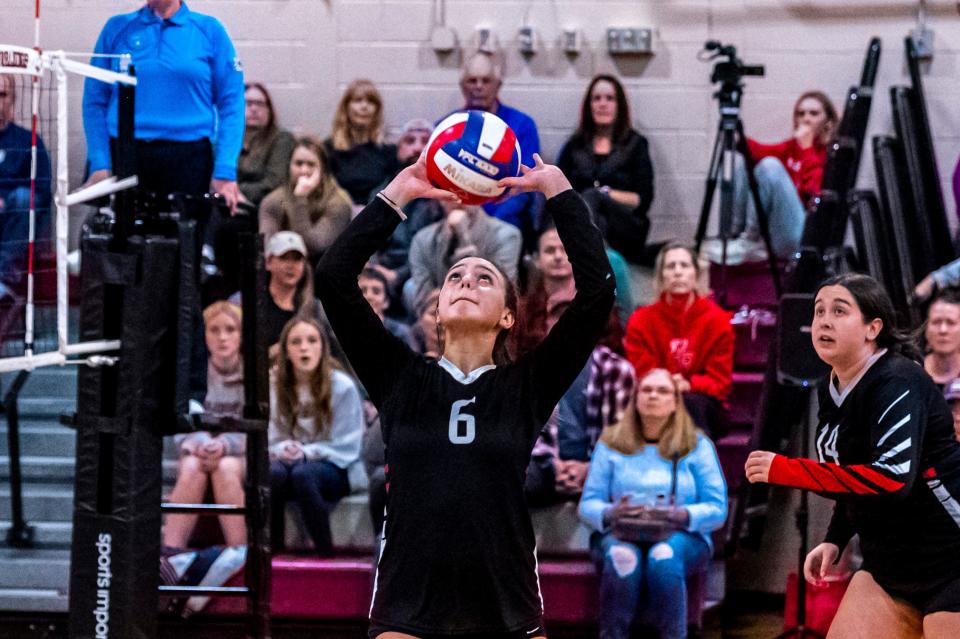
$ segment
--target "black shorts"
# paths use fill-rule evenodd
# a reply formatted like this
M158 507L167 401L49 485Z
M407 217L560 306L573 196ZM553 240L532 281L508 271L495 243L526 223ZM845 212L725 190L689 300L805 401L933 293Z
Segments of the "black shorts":
M941 585L929 589L912 591L905 591L894 588L883 587L889 594L905 601L916 608L924 615L940 612L960 612L960 576Z
M508 632L499 633L481 632L483 633L453 634L423 633L371 621L368 633L368 639L376 639L380 634L388 632L397 632L413 636L419 639L530 639L534 637L545 637L547 634L541 619L520 629Z

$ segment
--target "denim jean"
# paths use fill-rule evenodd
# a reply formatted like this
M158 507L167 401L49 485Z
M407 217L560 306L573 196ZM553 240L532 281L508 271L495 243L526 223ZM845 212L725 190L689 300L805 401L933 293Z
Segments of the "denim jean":
M789 174L779 159L772 157L767 157L758 161L753 171L758 184L760 200L767 217L773 251L777 257L788 258L799 249L805 221L806 211ZM751 236L759 238L759 225L756 209L750 190L743 157L738 153L734 173L734 198L733 229L735 233L743 231Z
M303 521L314 543L316 551L320 556L329 556L333 550L329 514L341 498L347 495L350 490L347 471L328 461L310 461L291 463L276 460L271 462L271 511L273 543L276 548L282 546L285 503L289 501L297 501Z
M655 626L663 639L681 639L687 637L687 577L707 569L709 558L709 546L700 535L678 530L663 542L647 547L617 540L611 533L595 533L591 538L592 554L600 575L600 610L599 615L600 639L628 639L632 623L638 619Z
M18 187L5 192L0 191L0 197L4 202L0 215L0 286L17 293L25 278L27 268L30 190L25 187ZM37 208L35 222L35 237L38 242L49 242L49 210Z

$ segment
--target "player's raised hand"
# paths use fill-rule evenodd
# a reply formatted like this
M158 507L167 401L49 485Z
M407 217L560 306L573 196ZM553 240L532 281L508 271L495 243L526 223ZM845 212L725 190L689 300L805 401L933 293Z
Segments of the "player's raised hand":
M538 191L544 194L548 199L571 188L570 182L559 168L553 165L545 164L539 154L533 154L534 164L532 168L521 164L521 176L505 178L499 181L498 185L503 188L511 189L517 192L527 192Z
M459 198L455 193L434 187L427 178L426 155L424 151L416 163L402 170L382 191L383 195L398 206L403 207L413 199L426 198L452 202L459 202Z

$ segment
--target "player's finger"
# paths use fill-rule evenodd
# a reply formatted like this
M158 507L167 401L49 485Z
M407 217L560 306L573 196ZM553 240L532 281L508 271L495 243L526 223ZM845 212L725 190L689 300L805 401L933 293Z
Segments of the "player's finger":
M818 556L816 552L810 552L805 559L803 569L804 577L808 582L813 583L817 580L816 572L818 572L817 567L818 569L817 562Z
M535 164L534 168L539 169L543 167L544 163L539 153L535 153L534 152L533 157Z
M444 201L451 202L461 202L460 198L456 193L441 189L434 188L428 190L422 194L422 197Z
M498 182L498 187L507 189L512 188L520 190L526 189L527 181L522 177L509 177L503 178Z

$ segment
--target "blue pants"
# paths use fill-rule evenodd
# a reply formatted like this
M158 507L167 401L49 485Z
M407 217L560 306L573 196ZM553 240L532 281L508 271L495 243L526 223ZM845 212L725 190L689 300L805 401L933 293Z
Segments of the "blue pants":
M330 556L333 550L329 514L341 498L350 493L347 471L328 461L308 461L292 464L281 461L272 461L270 470L271 478L271 510L273 545L278 548L282 546L285 503L296 500L300 509L303 520L319 555Z
M758 184L760 199L768 220L772 248L776 256L782 258L790 257L799 248L806 216L805 208L787 171L778 158L767 157L760 160L754 168L754 174ZM744 162L742 156L738 155L734 173L734 202L733 229L737 232L744 230L755 237L759 237L759 225L756 209L751 195Z
M618 540L611 534L595 533L591 538L592 553L600 575L600 639L628 639L634 619L640 618L656 627L662 639L681 639L687 637L687 577L707 569L709 557L709 546L701 536L680 530L666 540L646 548Z
M0 288L0 295L6 291L22 293L19 289L24 281L27 268L30 190L26 187L18 187L5 192L0 191L0 198L5 202L0 210ZM35 222L35 236L38 243L49 244L52 239L49 235L49 209L37 207Z

